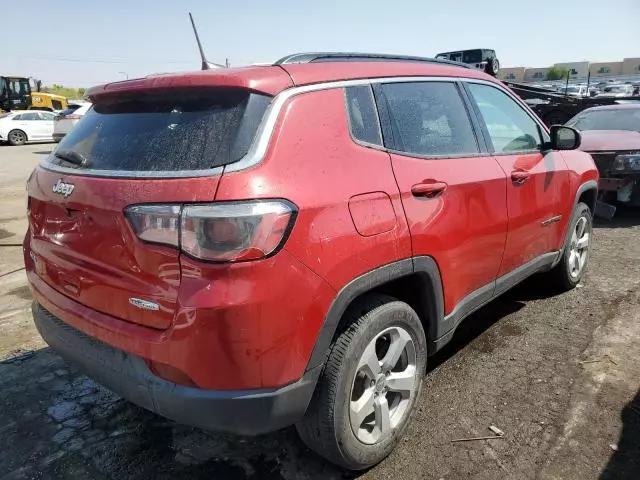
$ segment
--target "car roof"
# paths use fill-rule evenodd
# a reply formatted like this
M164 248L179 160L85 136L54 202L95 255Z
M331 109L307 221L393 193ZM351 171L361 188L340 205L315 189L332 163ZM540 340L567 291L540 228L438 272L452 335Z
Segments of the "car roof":
M640 101L639 103L617 104L599 106L588 108L579 113L604 110L611 110L634 109L640 109Z
M273 65L232 68L220 68L201 71L154 75L142 78L119 81L90 88L86 93L86 97L93 102L100 96L127 92L131 93L176 87L196 87L219 86L244 88L256 92L271 95L275 95L288 88L318 83L374 78L395 77L410 77L433 76L481 79L499 84L499 82L487 74L457 63L441 60L371 54L297 54L285 57ZM307 55L317 55L322 57L320 61L315 60ZM331 55L338 55L334 59Z

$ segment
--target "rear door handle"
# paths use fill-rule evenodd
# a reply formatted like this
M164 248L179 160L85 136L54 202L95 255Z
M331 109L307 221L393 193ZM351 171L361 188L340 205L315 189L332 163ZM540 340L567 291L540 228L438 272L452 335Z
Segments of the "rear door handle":
M428 183L420 183L412 186L411 191L412 195L416 197L424 197L431 198L443 192L447 188L447 184L443 182L432 182Z
M514 183L519 184L523 184L529 180L530 174L529 172L521 170L515 170L511 172L511 178Z

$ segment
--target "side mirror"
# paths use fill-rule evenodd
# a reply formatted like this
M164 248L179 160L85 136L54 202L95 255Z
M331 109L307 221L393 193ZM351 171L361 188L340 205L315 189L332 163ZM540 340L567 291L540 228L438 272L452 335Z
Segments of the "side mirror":
M550 132L551 140L549 146L551 150L574 150L580 147L581 141L581 135L578 130L571 127L560 125L554 125L550 127Z

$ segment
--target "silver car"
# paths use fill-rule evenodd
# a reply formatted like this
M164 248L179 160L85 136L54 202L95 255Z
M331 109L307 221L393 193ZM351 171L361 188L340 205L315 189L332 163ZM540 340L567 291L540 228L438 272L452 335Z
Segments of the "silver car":
M60 142L64 137L73 127L86 113L91 108L92 104L87 102L75 110L70 109L62 112L55 117L54 122L53 138L55 142Z

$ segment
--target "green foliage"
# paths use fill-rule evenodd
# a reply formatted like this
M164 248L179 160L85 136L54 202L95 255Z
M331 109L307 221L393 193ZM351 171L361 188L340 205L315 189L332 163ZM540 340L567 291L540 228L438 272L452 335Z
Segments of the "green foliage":
M69 99L82 99L83 96L86 90L85 88L77 88L65 87L62 85L56 84L51 85L53 86L46 86L42 89L44 92L63 96Z
M568 71L567 69L563 67L554 66L549 68L547 75L547 80L557 80L566 79Z

